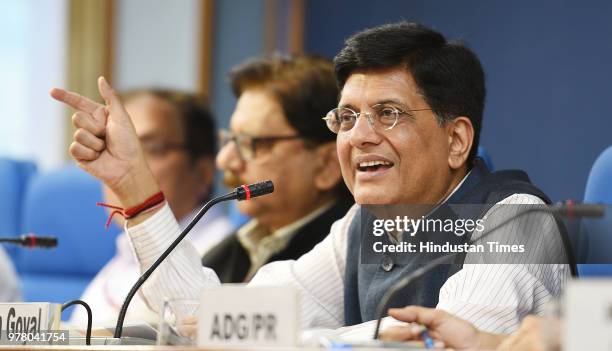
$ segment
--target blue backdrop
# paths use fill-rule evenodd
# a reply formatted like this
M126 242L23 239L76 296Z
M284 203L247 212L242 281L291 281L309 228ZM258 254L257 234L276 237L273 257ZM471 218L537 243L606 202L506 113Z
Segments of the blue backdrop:
M483 1L387 0L383 1L361 0L307 0L305 50L332 57L341 49L344 40L351 34L364 28L398 20L418 21L442 31L447 37L461 39L479 55L487 74L488 94L481 143L491 155L497 169L508 168L522 168L528 171L534 181L555 200L570 198L582 199L588 171L598 154L612 142L612 119L608 117L612 98L612 2L607 0L585 2L552 0L534 1Z

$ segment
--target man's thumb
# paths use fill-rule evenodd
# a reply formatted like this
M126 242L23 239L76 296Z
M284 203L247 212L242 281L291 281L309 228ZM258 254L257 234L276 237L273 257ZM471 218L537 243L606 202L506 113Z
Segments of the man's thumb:
M98 86L100 95L104 99L110 114L116 118L120 116L124 116L126 113L120 100L116 93L103 76L98 78Z

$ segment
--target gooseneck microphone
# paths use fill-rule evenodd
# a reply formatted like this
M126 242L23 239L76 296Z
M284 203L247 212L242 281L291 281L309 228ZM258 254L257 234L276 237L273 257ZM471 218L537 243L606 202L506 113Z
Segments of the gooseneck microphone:
M548 206L550 212L559 216L570 219L573 218L602 218L605 214L606 205L588 203L584 204L575 204L573 201L569 200L563 203L554 205Z
M571 202L544 207L530 208L515 215L500 223L476 239L470 240L467 244L472 244L483 239L504 226L522 216L530 213L543 212L552 214L556 216L568 218L599 218L604 216L605 212L605 206L596 204L575 204ZM405 288L415 280L426 274L438 265L443 263L449 259L460 254L460 252L443 255L418 268L401 279L384 294L377 308L377 321L373 337L374 339L378 339L381 322L387 309L389 303L395 296L398 293ZM569 251L570 261L575 263L571 252ZM566 250L569 248L565 246Z
M157 268L176 247L192 229L209 209L218 203L231 200L249 200L256 197L272 193L274 189L272 181L269 180L249 185L243 185L237 188L232 192L212 199L203 206L180 234L152 265L144 272L133 286L127 295L121 308L118 317L114 335L115 338L121 338L124 321L129 305L135 294L142 285Z
M0 238L0 243L8 243L30 248L47 248L45 249L53 248L57 246L58 241L57 237L49 236L38 236L31 234L23 235L17 237L8 237Z
M237 197L236 198L238 201L249 200L252 198L257 197L271 193L274 191L274 186L271 180L261 182L248 185L242 185L236 188L235 191Z

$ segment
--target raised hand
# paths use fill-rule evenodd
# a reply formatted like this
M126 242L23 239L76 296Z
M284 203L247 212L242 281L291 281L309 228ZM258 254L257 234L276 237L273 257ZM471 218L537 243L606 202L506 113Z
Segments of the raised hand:
M130 207L140 203L159 190L157 185L147 165L137 136L130 118L117 95L104 78L100 77L98 81L98 86L101 97L105 100L105 105L93 101L76 93L55 88L51 92L51 97L77 110L72 116L72 123L77 129L74 135L74 139L69 150L70 154L83 169L105 183L117 196L124 207Z

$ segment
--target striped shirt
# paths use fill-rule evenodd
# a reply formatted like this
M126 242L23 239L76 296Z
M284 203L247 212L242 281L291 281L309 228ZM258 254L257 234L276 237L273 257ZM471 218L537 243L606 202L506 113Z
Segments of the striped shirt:
M117 318L122 303L131 287L138 279L140 275L140 268L134 257L127 236L122 232L116 239L116 254L101 270L89 284L80 299L87 302L95 313L93 315L93 325L113 325ZM192 230L187 237L201 256L233 232L232 224L219 208L213 208L207 214ZM151 311L138 295L132 301L126 317L126 322L146 322L152 324L158 323L160 317ZM84 325L87 320L87 314L85 309L78 308L73 310L69 321L75 325ZM196 214L198 209L196 209L179 221L179 228L184 228Z
M309 214L298 220L290 224L273 231L266 227L259 224L258 219L253 219L237 230L236 234L240 243L248 254L251 264L245 280L247 283L270 258L286 249L290 242L300 229L315 219L333 206L335 202L331 202L316 209Z
M557 264L470 264L472 258L468 252L463 268L447 280L440 290L438 307L469 321L486 332L508 333L517 329L522 318L528 314L542 314L544 305L550 300L559 296L563 286L569 275L569 266ZM344 327L344 275L346 263L348 228L359 208L356 204L344 216L332 225L329 235L309 252L296 260L272 262L262 267L250 282L249 286L294 286L300 293L300 316L302 329L319 328L334 329ZM151 308L156 309L164 298L199 298L202 288L220 284L217 276L211 269L201 266L200 257L189 241L183 241L142 287L141 294ZM145 222L129 228L128 232L142 269L146 270L170 244L179 232L179 226L166 205ZM503 221L494 214L503 204L544 204L540 198L526 194L513 194L495 205L485 215L487 226L489 221ZM373 323L367 322L361 325L341 329L343 333L370 338L373 331ZM542 231L556 231L556 225L549 215L540 213L527 216L516 221L528 220L533 224L533 216L541 216Z

